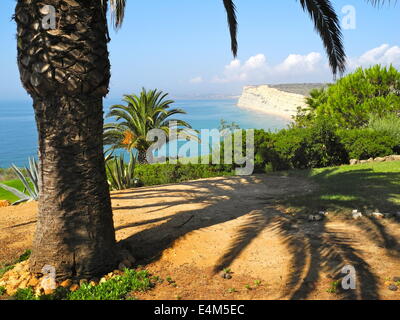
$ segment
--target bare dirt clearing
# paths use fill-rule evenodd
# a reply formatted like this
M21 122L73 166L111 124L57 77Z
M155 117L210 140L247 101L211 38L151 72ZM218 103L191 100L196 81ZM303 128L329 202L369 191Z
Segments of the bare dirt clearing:
M311 193L316 187L305 178L257 175L249 177L230 177L206 179L170 185L143 188L111 193L117 237L121 244L129 248L140 263L153 274L165 279L169 276L173 281L158 284L154 290L136 296L141 299L348 299L400 299L400 293L387 290L387 277L400 276L400 230L395 222L383 219L364 218L360 220L345 220L332 217L316 222L309 222L303 217L289 214L275 202L289 195ZM14 207L0 208L0 262L12 261L26 249L30 248L35 226L37 207L35 202ZM346 264L352 264L357 270L357 290L328 292L334 282L341 277L340 270ZM232 279L221 278L220 271L228 267L232 272Z

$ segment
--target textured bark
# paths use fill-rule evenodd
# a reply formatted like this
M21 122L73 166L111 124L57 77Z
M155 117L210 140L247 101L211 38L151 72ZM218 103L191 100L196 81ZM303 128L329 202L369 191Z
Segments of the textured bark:
M146 156L146 151L138 151L138 163L141 164L148 164L147 155Z
M56 268L57 278L98 276L110 270L117 264L115 234L108 185L106 180L102 141L103 123L102 99L107 94L110 75L110 67L107 48L107 25L104 11L99 0L46 0L46 2L29 0L19 0L16 7L15 19L18 27L18 64L23 85L33 99L39 138L40 179L39 215L31 260L31 270L38 274L46 264ZM47 12L42 8L46 5L53 5L57 10L57 28L53 30L43 30L42 19Z

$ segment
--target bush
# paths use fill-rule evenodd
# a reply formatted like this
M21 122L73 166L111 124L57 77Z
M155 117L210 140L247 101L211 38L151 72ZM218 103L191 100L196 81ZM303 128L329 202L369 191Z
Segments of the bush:
M389 113L398 114L400 111L400 73L392 66L388 68L377 65L367 69L358 68L355 72L344 77L331 86L323 93L320 91L315 91L312 96L307 101L310 114L306 114L301 109L295 119L299 126L300 126L316 117L323 116L328 116L336 126L344 129L355 128L359 128L367 126L371 115L383 116Z
M396 115L385 115L387 116L379 117L375 116L371 116L368 127L373 130L382 134L391 136L396 140L398 145L400 145L400 117Z
M311 168L316 168L343 164L349 161L348 155L339 137L335 132L334 126L326 119L319 119L312 127L306 128L295 128L283 130L276 134L274 148L273 157L280 163L272 163L273 168L278 169L283 169L296 168L300 169Z
M135 169L135 176L146 186L158 185L183 182L184 181L199 179L204 178L215 177L234 174L234 169L232 165L218 165L186 164L176 163L178 164L145 164L137 165Z
M334 126L327 120L321 118L310 127L305 128L295 127L282 130L276 133L266 132L258 129L255 134L255 158L256 170L265 172L279 170L285 170L293 168L303 169L329 166L343 164L349 161L348 155L338 136L335 132Z
M347 130L343 130L337 131L351 159L365 160L370 158L381 157L391 155L399 152L399 145L397 140L392 135L383 133L369 129L351 129Z

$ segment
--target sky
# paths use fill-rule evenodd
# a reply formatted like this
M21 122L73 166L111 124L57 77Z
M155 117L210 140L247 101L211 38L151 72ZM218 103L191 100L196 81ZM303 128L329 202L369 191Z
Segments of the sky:
M159 89L168 92L175 98L199 98L214 95L239 95L244 85L250 85L305 82L330 82L332 78L321 40L314 30L312 22L296 0L236 0L239 25L238 43L239 47L238 57L234 61L230 48L230 39L222 0L128 0L124 24L118 32L111 30L112 41L109 45L112 73L109 98L116 99L125 94L137 93L142 87ZM348 72L359 66L367 66L378 63L400 66L400 4L375 8L363 0L332 0L342 22L344 39L348 62ZM16 60L15 22L11 20L16 0L0 0L0 73L0 100L29 99L20 83Z

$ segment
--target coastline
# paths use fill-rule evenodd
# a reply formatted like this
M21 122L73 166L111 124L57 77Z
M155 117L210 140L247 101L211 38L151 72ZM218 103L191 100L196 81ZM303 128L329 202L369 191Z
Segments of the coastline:
M295 113L293 110L272 110L267 107L255 106L257 105L247 106L239 105L239 103L236 103L236 106L241 109L250 111L254 111L266 115L275 116L288 121L290 122L293 121L292 116L296 116L297 109Z
M264 114L276 116L286 120L292 121L292 116L296 116L298 107L306 107L306 102L305 100L306 96L296 93L292 93L274 88L267 85L263 85L259 86L244 86L243 92L236 105L238 107L243 109L256 111Z

